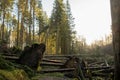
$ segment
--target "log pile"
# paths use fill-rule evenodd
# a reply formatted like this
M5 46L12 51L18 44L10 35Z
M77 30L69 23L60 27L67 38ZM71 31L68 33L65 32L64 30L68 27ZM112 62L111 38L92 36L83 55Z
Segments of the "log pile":
M69 56L65 55L66 56L62 55L63 56L55 55L57 56L53 55L44 55L40 64L40 66L44 67L47 66L47 68L45 68L38 72L37 73L41 74L50 73L61 72L65 74L66 76L66 74L70 75L69 74L79 79L79 80L83 79L81 80L85 80L87 79L91 80L95 77L101 77L106 79L107 78L113 78L114 68L115 67L110 66L107 61L107 60L100 61L96 61L92 62L94 61L80 59L80 57L79 56L71 55L73 56L67 55ZM6 56L7 55L3 56L6 60L11 60L11 61L19 59L19 57L17 57L14 55L10 55ZM55 68L50 68L53 66Z

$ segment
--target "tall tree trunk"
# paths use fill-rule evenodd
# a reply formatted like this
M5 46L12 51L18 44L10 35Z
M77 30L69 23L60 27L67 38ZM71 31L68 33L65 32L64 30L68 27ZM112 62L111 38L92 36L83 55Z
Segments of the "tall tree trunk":
M59 27L61 26L56 26L59 28L57 28L56 41L56 54L59 54L59 44L60 42L59 43L60 39L60 35L59 37L60 32L60 28Z
M41 36L40 30L41 32L41 25L42 27L40 20L39 21L39 42L41 42L41 37L40 34Z
M33 11L33 41L34 43L35 31L34 20L35 19L34 10Z
M62 34L61 37L62 35L61 40L61 54L65 55L66 53L66 45L65 40L66 42L65 37L64 38Z
M2 39L3 41L5 37L4 33L4 31L5 23L4 25L5 19L5 9L3 9L3 21L1 29L3 30L1 30L2 32Z
M19 47L19 32L20 34L19 29L19 19L20 21L19 16L19 8L18 10L18 18L17 29L17 47Z
M35 39L34 40L35 36L35 20L34 22L35 18L35 3L34 1L33 8L33 43Z
M72 42L70 38L71 37L67 38L67 44L68 50L68 54L70 54L71 46Z
M16 44L18 48L19 46L20 33L19 28L20 30L20 24L19 26L20 22L20 13L19 8L20 10L19 4L17 5L18 9L18 13L17 16L18 14L17 19L18 17L17 26L17 37Z
M25 29L24 25L25 19L25 14L27 10L28 6L28 0L25 1L25 6L22 8L24 8L22 12L21 19L21 24L20 37L20 44L21 42L20 46L23 50L25 41L24 37Z
M29 44L31 44L31 25L29 25Z
M120 80L120 75L119 77L120 73L120 0L111 0L111 7L112 21L112 26L113 40L113 46L115 55L114 59L115 57L115 75L114 80Z
M32 5L30 3L30 15L29 28L29 42L27 43L31 44L31 28L32 20L30 19L32 19L31 15L32 11L31 13L32 9Z
M45 33L45 39L44 43L47 44L48 34L48 30L46 30Z
M23 19L24 15L23 14L21 20L21 24L20 37L20 46L23 50L24 38L24 26L23 21L24 23L24 17Z

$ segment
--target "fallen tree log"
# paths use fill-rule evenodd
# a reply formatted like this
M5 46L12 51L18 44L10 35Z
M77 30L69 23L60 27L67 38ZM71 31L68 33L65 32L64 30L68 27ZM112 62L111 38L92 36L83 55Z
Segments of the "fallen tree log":
M43 55L46 57L70 57L77 56L77 57L81 55L79 54L75 54L77 55Z
M101 67L87 67L83 69L88 70L95 70L106 69L110 69L112 67L108 66L103 66Z
M1 54L4 56L19 56L16 54Z
M76 69L74 68L67 68L63 69L48 69L42 70L36 73L48 73L61 72L65 72L74 71Z
M92 62L94 63L89 63L88 66L94 66L94 65L103 63L105 62Z
M98 77L113 77L113 74L100 73L92 73L92 76L96 77L100 76Z
M58 63L65 63L63 61L59 60L52 60L44 58L42 60L43 62L47 62Z
M65 64L60 63L56 63L46 62L42 62L41 61L40 66L63 66Z
M110 68L108 69L104 69L95 71L93 72L100 73L109 73L113 72L114 74L114 68Z
M18 60L20 58L16 56L2 56L4 59L9 60Z
M2 56L4 59L9 60L18 60L20 58L16 56ZM60 60L52 60L44 58L41 60L47 62L60 63L65 63Z

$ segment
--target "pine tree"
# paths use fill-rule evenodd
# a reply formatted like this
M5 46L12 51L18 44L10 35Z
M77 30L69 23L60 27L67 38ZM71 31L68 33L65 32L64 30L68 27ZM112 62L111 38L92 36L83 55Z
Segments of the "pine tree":
M50 32L51 30L54 36L55 34L56 40L56 47L55 45L56 49L56 53L55 51L56 54L60 53L60 40L61 42L60 30L62 26L63 22L62 24L63 17L63 13L65 13L64 8L63 0L55 0L53 9L51 17L51 28Z
M71 44L71 38L72 40L71 35L72 31L71 30L71 26L74 26L70 23L73 23L71 22L72 18L71 20L70 9L70 5L67 9L65 6L63 2L63 0L55 0L54 5L54 6L51 17L50 22L50 27L51 25L50 30L50 31L52 34L53 35L57 38L55 38L56 42L56 47L55 45L56 49L56 53L67 54L70 52L70 47L69 47Z
M38 34L39 36L39 40L41 43L41 37L40 34L41 36L41 32L43 29L45 24L44 21L44 14L43 16L44 13L42 8L42 4L41 0L38 2L37 11L37 20L39 28Z
M67 25L68 27L68 31L67 35L68 33L67 39L67 43L68 47L67 47L69 52L67 53L70 53L72 49L72 41L73 43L72 39L72 35L74 32L74 25L75 27L74 23L74 19L71 12L71 8L69 2L69 0L67 0L66 3L66 11L68 23Z
M74 23L74 19L71 12L71 8L69 2L69 0L67 0L66 3L66 10L68 19L69 25L72 31L73 27L74 29L75 24Z

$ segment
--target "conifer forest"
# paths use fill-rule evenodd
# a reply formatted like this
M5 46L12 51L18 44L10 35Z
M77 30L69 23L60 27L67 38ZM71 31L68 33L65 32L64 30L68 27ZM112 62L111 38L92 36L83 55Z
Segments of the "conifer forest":
M120 76L119 78L120 72L120 0L109 0L110 4L111 23L110 30L111 28L111 33L98 40L94 40L90 45L86 41L87 38L81 35L79 37L77 34L75 21L76 21L72 13L71 3L72 5L71 0L50 0L49 2L53 3L52 5L52 9L50 14L48 14L43 6L43 1L46 1L44 0L0 0L0 80L120 80ZM91 29L93 29L89 25L87 29L86 27L86 33ZM47 8L49 7L48 2L46 2ZM80 6L82 4L82 0L81 2ZM86 24L88 24L87 21Z

